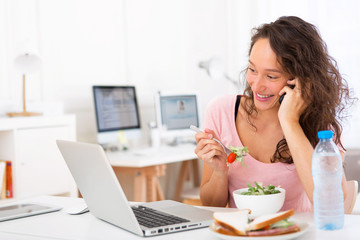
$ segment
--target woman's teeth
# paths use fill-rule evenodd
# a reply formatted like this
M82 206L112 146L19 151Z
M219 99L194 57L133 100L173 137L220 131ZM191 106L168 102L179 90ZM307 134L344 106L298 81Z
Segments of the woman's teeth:
M257 93L257 96L260 98L268 98L274 95L261 95Z

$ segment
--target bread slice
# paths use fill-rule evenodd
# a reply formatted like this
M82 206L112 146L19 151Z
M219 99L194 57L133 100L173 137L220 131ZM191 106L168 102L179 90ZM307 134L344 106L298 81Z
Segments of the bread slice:
M216 223L218 225L224 228L228 234L226 235L233 235L235 234L230 234L228 233L233 232L239 235L246 235L246 228L248 224L248 217L251 211L248 209L242 209L244 210L240 210L233 212L215 212L213 215L214 220ZM220 228L219 228L217 229L224 230Z
M220 233L226 235L234 236L238 236L238 234L237 234L231 229L226 228L226 227L219 224L218 222L214 221L210 227L215 231L218 233Z
M255 218L252 222L248 224L245 230L245 231L249 231L262 229L272 224L287 218L293 215L294 214L294 210L292 209L289 210L280 212L272 214L268 214Z

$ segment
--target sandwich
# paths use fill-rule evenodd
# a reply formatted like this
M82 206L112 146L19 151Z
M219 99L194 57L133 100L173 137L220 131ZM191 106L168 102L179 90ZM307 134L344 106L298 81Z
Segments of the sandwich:
M246 209L233 212L215 212L213 215L214 221L212 225L212 229L216 232L227 235L238 236L247 236L251 237L260 236L271 236L291 233L300 231L299 226L294 222L288 221L288 218L294 214L294 210L289 210L276 213L272 214L268 214L258 217L253 220L249 219L250 210Z
M216 232L227 235L239 236L246 235L246 228L248 224L249 218L249 214L252 212L248 209L243 209L245 210L240 210L233 212L214 212L213 217L214 221L212 227Z

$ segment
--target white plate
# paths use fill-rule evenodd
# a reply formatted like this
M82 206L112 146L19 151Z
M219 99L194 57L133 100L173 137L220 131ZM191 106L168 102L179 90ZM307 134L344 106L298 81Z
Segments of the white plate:
M240 236L232 236L218 233L213 230L212 225L210 225L209 229L212 234L221 239L228 240L283 240L292 239L297 237L305 233L309 228L309 224L304 222L296 221L297 225L300 227L300 231L298 232L280 235L270 236L260 236L256 237Z

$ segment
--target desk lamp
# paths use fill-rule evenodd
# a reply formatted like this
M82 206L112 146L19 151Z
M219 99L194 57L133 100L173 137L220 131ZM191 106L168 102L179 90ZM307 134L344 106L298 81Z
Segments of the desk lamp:
M26 95L25 90L26 86L25 81L26 74L31 72L35 72L39 70L41 66L41 61L39 57L37 55L33 54L26 53L20 55L15 58L14 65L16 70L22 73L22 77L23 83L22 87L23 107L23 111L21 112L13 112L7 113L7 116L11 117L28 116L36 116L41 115L41 113L27 112L26 107Z
M211 78L216 80L225 78L225 79L229 81L236 86L237 90L240 88L239 82L229 77L227 73L225 73L225 68L222 60L214 57L207 61L203 61L199 63L199 67L205 70L210 77Z

